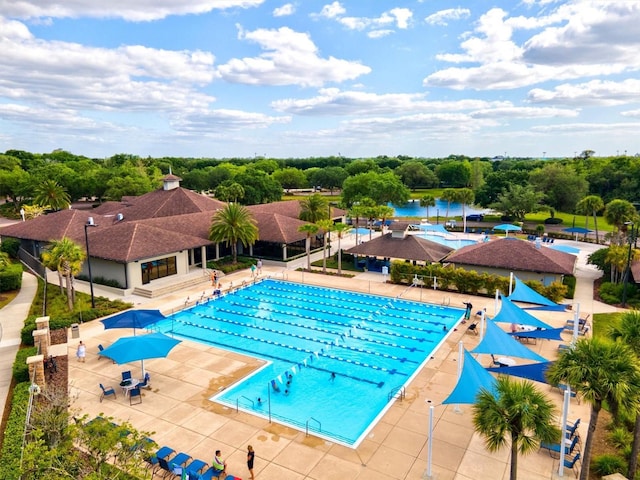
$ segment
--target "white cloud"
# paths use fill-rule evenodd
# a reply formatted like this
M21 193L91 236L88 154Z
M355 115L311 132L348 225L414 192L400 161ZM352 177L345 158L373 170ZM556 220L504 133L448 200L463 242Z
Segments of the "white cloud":
M287 16L291 15L295 13L295 7L292 3L288 3L280 7L274 9L273 12L274 17L280 17Z
M553 90L537 89L532 89L528 95L528 100L533 103L550 103L568 105L596 105L609 106L626 104L632 102L640 102L640 80L634 79L627 79L620 82L597 80L593 80L585 83L577 84L563 84L556 86Z
M552 80L567 80L587 76L608 75L640 70L640 57L636 54L640 46L640 37L634 33L640 20L640 2L583 0L567 2L543 16L529 18L521 17L508 18L507 13L495 7L481 16L473 33L464 38L460 45L462 52L440 54L436 58L441 61L460 64L476 64L465 67L442 69L426 77L423 84L458 89L472 88L478 89L516 88ZM514 30L523 31L531 29L543 29L518 44L514 41Z
M401 115L411 112L457 111L502 108L510 107L512 103L503 101L488 102L483 100L469 99L453 101L425 101L426 94L421 93L409 94L379 94L355 91L342 91L336 88L319 89L319 95L308 99L285 99L272 102L271 107L277 111L298 115L322 116L327 115L356 116L389 115Z
M580 114L578 110L573 110L554 108L515 107L501 107L503 108L483 109L469 113L472 118L503 118L501 119L512 118L528 119L539 118L550 118L559 117L561 118L576 117Z
M292 120L289 116L281 117L275 117L262 114L228 109L219 109L215 110L192 112L178 116L171 124L176 130L183 132L195 133L196 132L204 134L210 133L215 134L221 130L237 130L251 128L265 128L278 123L288 123Z
M339 16L347 12L346 10L339 1L332 2L334 3L323 6L321 11L320 16L331 19Z
M351 30L356 30L360 31L368 29L379 29L390 26L394 26L399 29L407 29L413 16L413 12L409 9L405 8L394 8L384 12L379 17L361 17L345 16L346 10L343 5L336 1L329 5L325 5L318 16L330 19L334 19L347 28Z
M370 68L358 62L338 59L333 57L321 58L317 48L308 34L297 32L287 27L282 27L276 30L270 29L259 29L251 32L239 31L239 38L257 43L265 51L259 57L234 59L218 67L217 71L220 77L229 82L257 85L284 85L321 86L328 82L340 82L353 79L370 72Z
M458 7L458 8L447 9L439 11L430 15L425 18L425 22L431 25L447 26L449 20L458 20L469 17L471 13L469 9L463 8Z
M63 18L91 17L98 18L120 18L131 21L149 21L162 19L172 15L203 14L217 9L246 8L257 7L266 0L164 0L160 3L156 0L112 0L105 2L90 0L66 0L62 2L35 0L0 0L0 15L23 19L29 19L46 17Z
M629 117L640 117L640 109L636 109L638 110L630 110L622 112L621 113L622 116Z
M393 30L387 29L384 29L380 30L373 30L367 33L368 37L373 39L382 38L395 33L395 31Z

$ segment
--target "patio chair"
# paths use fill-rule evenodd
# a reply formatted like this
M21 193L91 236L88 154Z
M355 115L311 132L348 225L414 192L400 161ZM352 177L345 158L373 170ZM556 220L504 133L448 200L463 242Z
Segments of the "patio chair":
M471 323L467 329L468 334L469 333L473 333L477 336L479 333L477 327L477 323Z
M134 387L136 388L132 388L129 392L130 405L138 404L142 403L142 397L139 387Z
M99 353L105 350L105 348L101 345L103 344L98 344L98 349ZM102 359L103 357L102 355L98 355L98 359ZM116 363L115 360L111 361L115 364Z
M554 458L559 458L561 450L561 446L560 443L554 444L544 443L544 442L540 444L541 449L546 449L549 451L549 455ZM565 451L565 455L572 455L573 451L578 443L578 437L574 437L570 444L568 446L565 441L564 445Z
M187 472L187 480L212 480L215 478L219 478L222 473L222 470L217 470L213 467L209 467L205 472L200 474L195 472Z
M148 457L144 459L147 464L149 468L151 468L153 476L158 468L160 468L159 459L167 460L176 454L175 450L167 446L164 446Z
M116 398L117 398L116 392L114 388L112 387L105 388L103 384L99 383L102 392L100 396L100 402L102 402L105 397L109 395L113 395L115 399Z
M121 374L122 378L122 382L127 381L132 379L132 376L131 371L123 371Z
M199 475L208 467L207 463L199 459L194 459L193 461L188 464L185 468L187 475L192 474L190 473L195 473Z
M151 387L149 383L150 381L150 375L147 371L147 373L145 373L143 380L138 383L137 388L143 388L150 389Z
M580 461L580 455L582 455L578 452L572 459L566 459L565 457L564 463L564 467L573 470L576 477L577 478L579 474L580 470L575 468L578 461Z
M566 427L566 438L571 439L575 437L579 437L579 433L577 433L577 430L581 422L581 418L579 418L572 424L567 424Z
M565 384L555 384L557 385L552 385L551 388L557 388L562 393L568 389L568 386ZM580 399L578 396L576 391L572 389L570 392L570 398L576 398L578 404L580 404Z

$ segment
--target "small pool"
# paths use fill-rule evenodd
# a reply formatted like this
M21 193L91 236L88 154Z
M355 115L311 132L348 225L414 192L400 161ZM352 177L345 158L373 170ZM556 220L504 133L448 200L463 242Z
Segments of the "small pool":
M441 244L454 249L458 249L466 246L476 244L477 240L467 239L447 238L440 235L430 234L427 232L419 235L423 238L430 241Z
M264 359L268 362L266 366L211 399L217 402L246 411L353 448L359 444L394 400L403 387L416 375L448 333L462 319L462 309L268 279L173 315L157 324L156 329L177 336Z

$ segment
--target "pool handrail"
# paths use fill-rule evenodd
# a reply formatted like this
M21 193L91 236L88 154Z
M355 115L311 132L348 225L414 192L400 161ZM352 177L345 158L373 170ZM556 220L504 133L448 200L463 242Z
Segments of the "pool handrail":
M318 425L318 431L322 433L322 429L321 422L313 417L309 417L306 422L306 427L305 432L307 437L309 434L309 425L310 421L313 421L317 423Z

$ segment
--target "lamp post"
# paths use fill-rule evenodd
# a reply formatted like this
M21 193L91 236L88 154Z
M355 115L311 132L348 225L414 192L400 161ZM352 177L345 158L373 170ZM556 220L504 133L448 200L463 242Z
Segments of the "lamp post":
M628 251L628 255L626 269L624 275L623 285L622 300L622 307L626 307L626 302L627 286L630 273L630 269L632 254L632 249L634 241L635 231L635 227L634 222L625 222L628 231L629 227L631 227L631 231L628 237L629 246Z
M97 227L98 225L94 223L94 217L88 217L87 221L84 226L85 238L86 249L87 255L87 261L90 287L91 303L92 308L95 308L95 301L93 285L92 276L89 245L88 234L88 227Z

